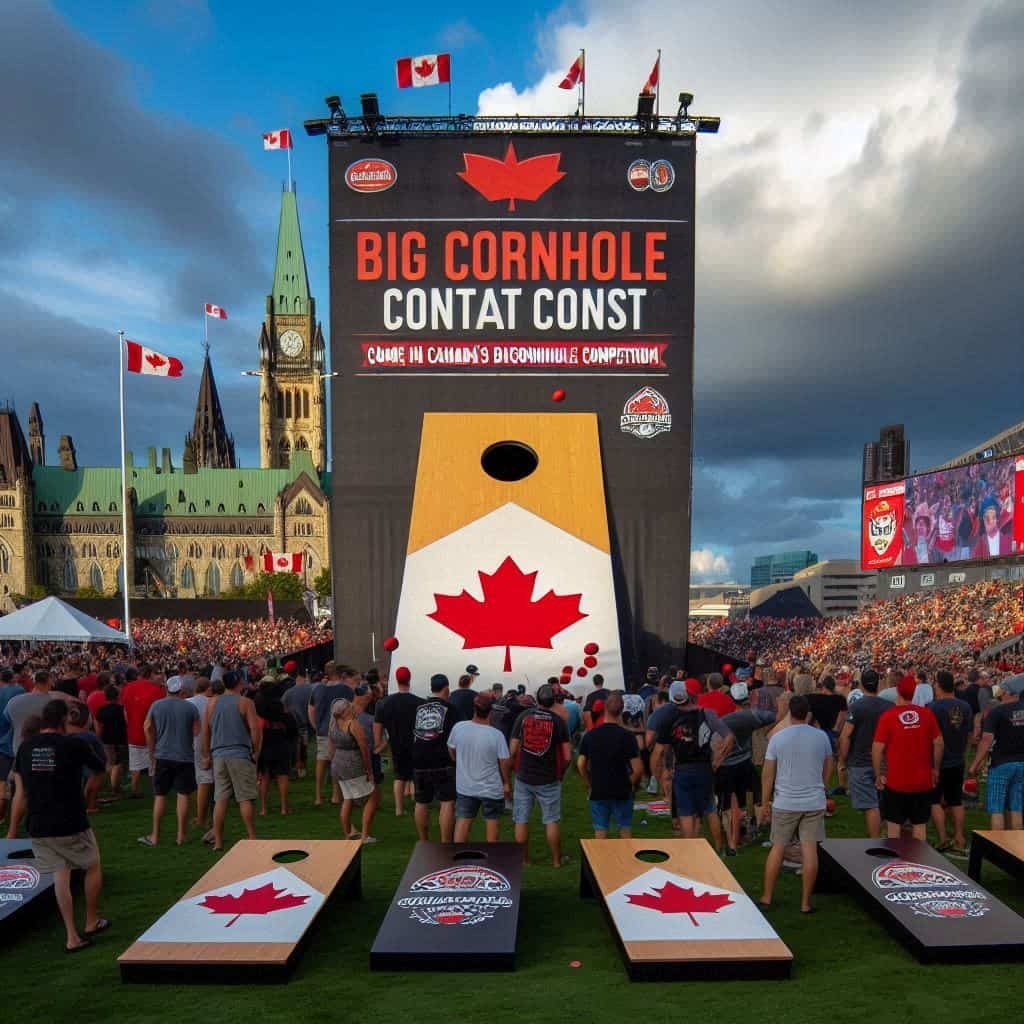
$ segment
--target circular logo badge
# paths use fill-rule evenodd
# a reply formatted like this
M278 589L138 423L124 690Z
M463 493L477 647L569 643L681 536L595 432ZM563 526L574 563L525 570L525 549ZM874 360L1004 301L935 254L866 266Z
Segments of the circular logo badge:
M344 177L348 187L354 191L366 194L377 193L389 189L396 183L398 175L395 166L387 160L372 158L366 158L354 162L346 169Z
M675 181L675 172L672 164L668 160L660 159L650 165L650 187L653 191L661 193L671 189Z
M627 170L627 180L630 187L636 191L641 192L649 188L651 184L651 165L649 161L645 159L637 159L630 164Z

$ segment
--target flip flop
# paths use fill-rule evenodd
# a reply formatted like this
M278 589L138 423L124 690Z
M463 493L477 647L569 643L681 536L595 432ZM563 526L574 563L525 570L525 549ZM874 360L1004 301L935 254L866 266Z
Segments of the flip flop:
M811 907L806 909L801 909L800 913L804 915L809 915L813 914L817 912L817 907Z
M954 845L952 841L947 841L942 843L936 847L936 851L940 853L944 853L952 849Z
M91 929L84 930L82 934L86 938L91 938L108 929L111 927L111 922L107 919L100 918L95 927Z
M81 944L71 947L65 945L64 949L66 953L71 954L76 953L93 946L93 942L88 939L83 939Z
M156 845L149 836L142 836L137 839L138 844L145 847L151 848L155 848Z

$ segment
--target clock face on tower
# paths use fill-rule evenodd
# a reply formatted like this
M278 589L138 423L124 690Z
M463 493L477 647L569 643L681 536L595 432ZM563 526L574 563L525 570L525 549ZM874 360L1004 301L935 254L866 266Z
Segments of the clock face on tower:
M292 358L299 356L303 350L304 344L302 336L295 330L290 329L284 331L279 337L279 344L280 348L285 355Z

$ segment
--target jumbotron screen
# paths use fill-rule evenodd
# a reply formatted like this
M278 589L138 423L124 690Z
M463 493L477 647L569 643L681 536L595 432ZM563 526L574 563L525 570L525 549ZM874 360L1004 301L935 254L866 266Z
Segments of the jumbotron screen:
M862 570L994 559L1024 552L1024 511L1015 515L1017 501L1024 501L1024 456L1012 456L906 478L902 481L872 485L865 489L862 510Z

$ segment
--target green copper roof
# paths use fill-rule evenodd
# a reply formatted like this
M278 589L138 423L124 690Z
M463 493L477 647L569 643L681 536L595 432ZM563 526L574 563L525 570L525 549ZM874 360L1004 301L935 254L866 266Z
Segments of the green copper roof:
M289 469L199 469L195 474L186 474L179 468L167 474L151 466L130 466L128 472L137 497L136 515L179 516L272 514L276 497L303 472L316 484L318 480L310 452L293 452ZM120 470L116 467L85 467L71 472L56 466L34 466L33 473L35 488L35 510L37 514L72 515L120 514Z
M282 196L274 279L272 294L275 312L282 314L308 313L309 288L298 217L296 195L294 190L282 192Z

